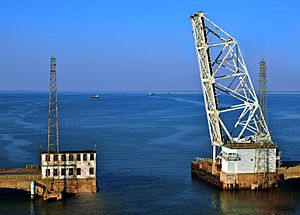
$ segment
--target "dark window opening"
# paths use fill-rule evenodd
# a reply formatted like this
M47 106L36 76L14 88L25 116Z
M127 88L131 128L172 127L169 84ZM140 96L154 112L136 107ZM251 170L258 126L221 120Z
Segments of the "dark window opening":
M55 154L54 157L54 161L58 161L58 154Z
M94 174L94 168L89 168L89 174L92 175Z
M62 155L61 156L61 161L66 161L66 155L64 154Z
M50 176L50 169L46 169L46 176Z
M64 176L66 175L66 169L62 168L61 171L61 175Z
M73 154L69 154L69 161L73 161L74 159Z
M90 154L90 160L94 160L94 154Z
M83 154L83 161L87 161L87 154Z
M77 168L77 175L81 175L81 168Z
M73 176L74 175L74 171L73 168L69 168L69 176Z
M45 158L46 162L49 162L50 160L50 155L48 153Z
M81 161L81 154L77 154L77 161Z
M58 176L58 169L53 169L53 176Z

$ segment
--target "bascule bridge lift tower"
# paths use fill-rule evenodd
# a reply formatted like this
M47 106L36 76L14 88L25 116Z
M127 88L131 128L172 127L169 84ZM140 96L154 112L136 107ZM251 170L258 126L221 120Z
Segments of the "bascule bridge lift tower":
M210 172L219 178L221 186L225 189L248 188L256 189L273 187L276 182L276 146L272 140L268 127L263 114L244 60L240 49L236 40L230 35L206 17L203 12L199 12L190 16L191 20L198 62L209 131L212 147L212 166Z

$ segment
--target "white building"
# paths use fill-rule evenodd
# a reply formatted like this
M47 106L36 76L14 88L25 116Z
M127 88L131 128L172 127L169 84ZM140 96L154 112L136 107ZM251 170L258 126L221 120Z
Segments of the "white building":
M96 178L96 151L92 150L86 150L82 151L63 151L58 154L53 154L49 153L50 157L49 157L47 152L41 152L41 164L42 178L45 179L48 177L50 178L54 177L56 179L60 178L61 179L83 179Z
M224 147L223 145L220 155L222 159L222 172L229 174L249 173L272 172L276 172L276 147L271 147L267 149L251 147Z

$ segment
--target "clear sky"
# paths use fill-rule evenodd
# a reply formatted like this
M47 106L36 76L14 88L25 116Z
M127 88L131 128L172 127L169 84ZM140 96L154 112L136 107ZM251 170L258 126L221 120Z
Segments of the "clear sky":
M236 38L241 48L251 76L255 84L258 80L259 59L263 58L267 61L268 71L268 89L273 90L300 90L300 64L299 55L300 45L298 41L300 37L300 0L233 0L229 1L193 0L86 0L53 0L49 1L37 0L0 0L0 90L47 90L49 79L49 60L53 53L57 58L57 64L59 88L65 90L189 90L200 90L200 83L190 20L187 18L192 14L200 10L205 11L210 19Z

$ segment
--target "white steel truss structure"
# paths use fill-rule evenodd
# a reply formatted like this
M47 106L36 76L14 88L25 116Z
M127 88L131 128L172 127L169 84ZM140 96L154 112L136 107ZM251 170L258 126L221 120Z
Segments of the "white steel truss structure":
M212 145L217 146L221 146L231 144L250 143L257 142L271 142L271 137L263 115L245 63L237 41L231 36L204 16L204 12L198 12L190 17L191 19L197 56L200 72L203 94L207 116L208 124Z

